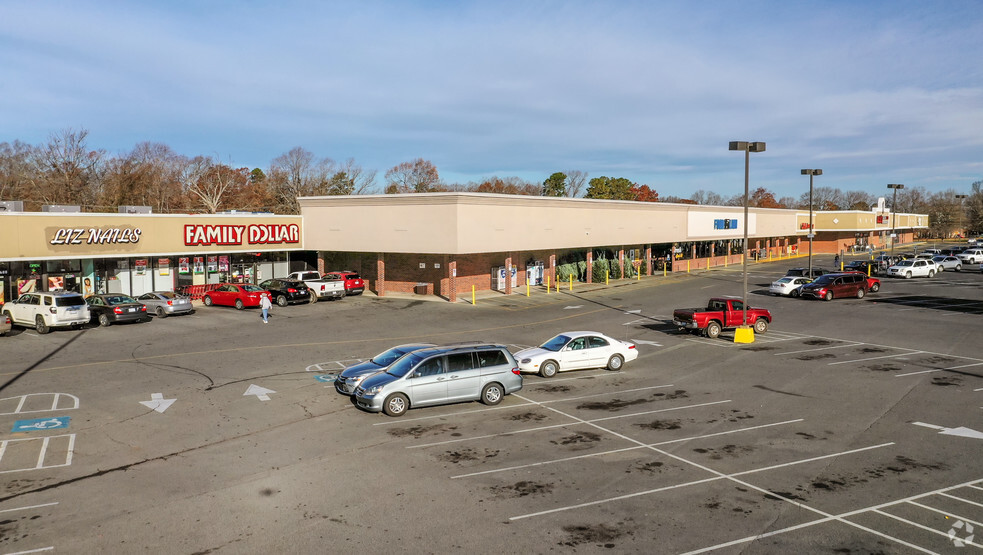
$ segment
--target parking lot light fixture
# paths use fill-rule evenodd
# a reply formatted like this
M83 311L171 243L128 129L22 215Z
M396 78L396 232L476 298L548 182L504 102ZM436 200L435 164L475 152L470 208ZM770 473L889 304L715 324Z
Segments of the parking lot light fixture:
M897 191L904 188L904 184L887 184L888 189L893 189L892 211L891 218L892 227L891 236L891 256L894 257L894 248L896 241L896 218L897 214L896 207L896 201Z
M754 152L764 152L766 148L766 142L730 141L728 150L735 151L744 151L745 155L744 196L743 203L744 207L743 236L743 304L742 325L735 330L734 343L750 343L754 341L753 329L747 325L748 269L747 271L748 240L749 187L749 153Z
M814 236L813 215L813 178L817 175L822 175L823 171L822 169L801 169L801 175L809 175L809 225L808 234L809 244L808 263L809 277L812 277L813 263L813 240Z

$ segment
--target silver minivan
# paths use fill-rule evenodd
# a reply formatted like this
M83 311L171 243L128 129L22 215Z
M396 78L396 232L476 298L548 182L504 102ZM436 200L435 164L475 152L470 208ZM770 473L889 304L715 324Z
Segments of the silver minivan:
M401 416L409 408L476 400L480 400L487 405L497 405L505 396L522 388L522 378L516 361L506 347L492 343L466 346L425 348L408 353L385 370L364 379L355 391L354 398L358 407L373 412L384 412L390 416Z

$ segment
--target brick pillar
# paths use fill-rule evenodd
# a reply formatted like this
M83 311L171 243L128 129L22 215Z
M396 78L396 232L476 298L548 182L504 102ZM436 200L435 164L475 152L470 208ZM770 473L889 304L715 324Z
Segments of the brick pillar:
M456 261L452 261L447 264L448 268L449 297L449 301L453 303L457 301L457 280L456 276L457 272L456 265Z
M648 276L653 276L653 269L651 251L651 246L647 246L645 249L645 258Z
M617 279L623 279L625 276L625 267L626 263L624 249L620 248L618 252L618 258L620 269L620 276L611 276Z
M507 257L505 261L505 295L511 295L513 291L511 281L512 261L511 257Z
M325 266L324 259L322 251L317 251L317 270L322 276L325 272Z
M377 260L377 269L376 292L379 297L384 297L386 292L385 283L385 263L382 254L379 254Z
M586 281L589 285L592 283L593 265L593 252L591 248L587 253L586 260Z
M545 272L546 274L550 276L550 286L555 288L556 280L556 273L555 269L556 263L556 254L550 254L549 259L549 265Z

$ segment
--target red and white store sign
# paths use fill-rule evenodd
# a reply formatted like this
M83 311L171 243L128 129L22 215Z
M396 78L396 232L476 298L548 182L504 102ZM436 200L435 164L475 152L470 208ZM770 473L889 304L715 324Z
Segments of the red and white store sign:
M246 245L269 244L287 244L300 242L300 229L298 224L260 224L240 225L216 225L191 224L185 225L184 234L184 243L188 246L211 245Z

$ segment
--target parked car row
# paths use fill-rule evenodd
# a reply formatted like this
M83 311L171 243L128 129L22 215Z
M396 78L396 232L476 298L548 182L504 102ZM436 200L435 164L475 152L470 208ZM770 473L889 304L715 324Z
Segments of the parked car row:
M770 284L769 292L774 295L822 299L827 301L837 298L862 298L869 292L878 292L881 286L880 279L861 271L845 271L834 273L825 273L814 279L789 275L781 278Z
M634 361L638 355L635 344L590 331L560 333L537 347L521 350L513 355L505 346L496 343L472 342L439 346L423 343L400 345L389 349L367 361L348 367L336 378L335 387L339 393L351 396L355 405L369 412L383 412L390 416L401 416L410 408L457 402L479 400L488 405L498 405L504 396L522 389L522 373L537 373L544 377L551 377L561 371L603 367L619 371L626 362Z

